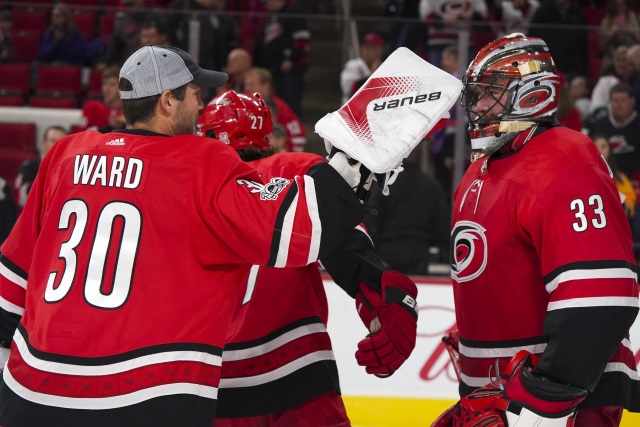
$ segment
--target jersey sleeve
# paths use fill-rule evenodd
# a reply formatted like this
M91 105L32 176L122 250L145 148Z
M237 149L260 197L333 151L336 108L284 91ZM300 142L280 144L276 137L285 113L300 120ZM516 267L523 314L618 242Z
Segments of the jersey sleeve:
M341 287L347 294L354 298L360 287L362 281L368 286L381 292L381 277L385 269L382 261L374 247L371 239L364 225L359 225L351 231L339 245L339 246L321 259L322 264L337 285Z
M233 254L238 256L230 262L246 262L257 265L273 267L296 267L305 266L315 261L336 247L340 242L361 220L364 215L364 208L350 187L334 169L325 162L303 167L296 174L288 173L278 176L260 173L248 164L243 163L230 147L233 162L222 182L218 180L208 187L208 205L201 208L216 235L223 240ZM216 253L216 258L225 255Z
M539 257L546 289L550 296L544 322L544 333L549 341L538 366L542 372L561 381L593 391L608 362L627 334L638 312L637 271L631 250L632 243L629 227L614 182L603 164L582 164L567 169L549 180L545 188L535 194L523 197L529 201L521 203L519 210L521 225L530 237Z

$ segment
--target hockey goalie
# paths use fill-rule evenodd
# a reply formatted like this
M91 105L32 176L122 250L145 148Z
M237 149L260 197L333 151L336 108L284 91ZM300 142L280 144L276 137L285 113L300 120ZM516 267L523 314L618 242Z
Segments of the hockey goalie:
M513 34L494 41L481 49L463 77L462 104L467 114L473 159L454 196L451 239L452 278L458 335L445 343L458 348L459 374L460 401L437 420L433 426L480 427L617 427L625 410L640 412L640 385L628 333L638 313L637 267L633 255L630 229L612 174L591 139L558 123L555 119L561 83L548 47L542 39Z

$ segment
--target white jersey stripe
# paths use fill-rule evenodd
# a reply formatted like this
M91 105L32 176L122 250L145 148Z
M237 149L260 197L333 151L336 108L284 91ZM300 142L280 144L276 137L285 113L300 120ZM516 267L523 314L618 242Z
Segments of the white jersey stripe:
M598 279L609 279L628 278L637 280L637 273L627 268L609 268L607 269L594 269L572 270L560 274L546 285L546 289L549 294L555 291L559 284L565 282L575 280Z
M245 291L245 294L243 299L242 304L243 305L250 301L255 287L260 266L258 265L252 265L247 282L247 287Z
M221 361L226 362L243 360L263 355L268 353L294 340L304 336L316 333L326 333L326 327L321 323L312 323L314 324L304 325L285 333L266 343L250 348L238 350L224 350Z
M153 354L139 357L124 361L106 365L92 366L67 364L58 362L46 361L38 358L30 353L22 334L18 332L14 336L14 341L19 352L25 363L34 368L42 371L57 374L85 376L99 376L116 374L151 365L160 363L173 362L198 362L217 367L221 366L221 357L202 352L192 351L172 351Z
M4 264L0 263L0 275L4 276L8 280L12 282L26 290L27 281L7 268Z
M335 360L334 353L330 350L323 350L308 354L270 372L250 377L230 378L221 378L219 388L249 387L268 383L284 377L315 362L326 360Z
M317 261L319 252L322 230L322 226L319 215L316 192L315 189L315 183L312 177L306 175L304 176L305 188L305 192L308 211L312 226L310 249L307 264Z
M462 372L460 375L461 380L467 385L473 387L481 387L485 386L490 383L490 379L488 376L484 377L473 377L466 375Z
M6 311L9 312L22 316L24 313L24 308L18 306L6 300L0 296L0 307Z
M639 307L639 300L635 297L589 297L587 298L576 298L551 302L548 304L547 311L570 308L595 307L614 306Z
M533 345L513 347L497 348L482 348L468 347L460 343L459 346L459 351L461 355L472 358L488 358L509 357L513 357L519 350L525 350L531 353L536 354L542 353L546 348L547 343L542 343Z
M293 229L293 225L299 197L299 190L295 196L285 215L283 222L280 238L278 251L275 264L274 266L280 268L285 267L288 257L288 253Z
M24 387L13 378L8 368L3 371L3 378L6 384L11 390L24 399L39 404L63 408L74 409L99 410L106 409L119 408L136 404L157 397L181 394L187 394L199 396L210 399L217 399L218 389L213 387L189 383L179 383L167 384L148 388L131 393L111 397L91 398L81 398L57 396L53 395L35 392Z
M608 363L604 371L605 372L621 372L627 375L633 380L639 380L638 373L627 366L623 363ZM461 373L461 378L464 383L469 386L474 387L482 387L490 383L490 380L488 376L484 377L472 377Z
M628 367L626 364L618 362L606 364L608 365L605 368L604 372L621 372L625 374L633 380L639 381L638 372Z

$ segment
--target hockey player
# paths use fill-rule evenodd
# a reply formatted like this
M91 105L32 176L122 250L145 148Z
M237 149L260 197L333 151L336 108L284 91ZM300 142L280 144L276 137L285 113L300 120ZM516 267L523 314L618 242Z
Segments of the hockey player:
M452 274L459 340L461 402L436 421L435 426L515 425L520 426L618 426L624 409L640 411L640 385L627 333L638 312L637 270L631 250L631 234L611 172L590 139L555 122L554 118L558 101L559 79L548 48L543 40L512 34L489 43L474 57L463 79L462 103L467 113L474 160L456 190L453 209L452 252ZM473 392L488 384L491 375L494 384Z
M326 327L328 312L326 297L317 262L303 267L283 269L253 266L248 276L244 298L234 318L222 358L222 374L219 391L215 427L345 427L350 425L340 394L337 369ZM384 376L393 373L410 354L415 344L417 314L411 304L402 303L403 299L415 302L417 291L415 284L403 274L385 270L365 230L358 226L339 247L323 258L323 263L336 282L363 306L359 312L368 329L375 315L379 315L382 329L361 342L356 357L359 364L367 367L367 372ZM202 134L226 142L266 178L291 175L295 165L303 169L325 161L320 156L308 153L284 153L272 155L267 137L271 131L271 118L269 109L259 94L247 95L228 91L207 106L200 117L199 126ZM382 302L381 292L396 303Z
M186 52L172 47L144 46L129 57L120 72L119 90L128 129L104 134L88 131L62 138L44 158L21 217L0 250L0 342L5 359L11 349L0 386L0 424L4 427L29 427L53 424L68 427L209 427L214 420L224 342L236 304L243 296L251 264L267 266L304 266L333 249L362 220L363 208L349 184L327 162L310 166L304 174L263 178L229 147L192 134L203 106L199 89L224 84L228 75L200 68ZM340 170L349 177L345 158L340 156Z

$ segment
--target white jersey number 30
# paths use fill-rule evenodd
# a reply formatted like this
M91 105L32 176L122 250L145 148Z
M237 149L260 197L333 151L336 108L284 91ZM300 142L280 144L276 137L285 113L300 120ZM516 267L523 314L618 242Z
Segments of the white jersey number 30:
M589 196L588 203L588 208L585 207L585 202L581 199L575 199L571 201L570 208L574 213L574 215L577 221L572 223L573 229L577 232L583 232L588 228L589 222L586 215L587 209L594 214L588 216L595 216L590 220L593 227L597 229L603 229L607 224L606 217L603 210L603 202L601 196L597 194Z

